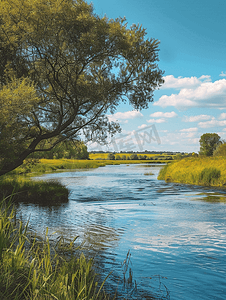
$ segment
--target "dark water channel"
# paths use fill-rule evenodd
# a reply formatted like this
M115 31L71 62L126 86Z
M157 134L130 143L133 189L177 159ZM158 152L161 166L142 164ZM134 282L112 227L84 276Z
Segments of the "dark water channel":
M84 249L95 255L99 260L103 275L107 275L111 269L113 272L109 279L109 283L114 288L118 287L118 291L125 294L120 299L152 299L153 294L157 299L186 300L212 299L221 300L226 299L226 192L206 188L175 184L157 180L157 175L161 166L121 165L81 171L58 173L44 175L41 179L58 179L70 189L70 202L57 206L46 207L29 204L19 204L19 213L24 220L30 219L29 224L39 234L44 234L47 226L50 233L56 231L70 237L79 235L78 242L84 242ZM122 264L129 250L131 255L129 266L132 272L132 281L130 289L123 289L123 269ZM151 171L154 175L143 175ZM136 281L137 289L133 289Z

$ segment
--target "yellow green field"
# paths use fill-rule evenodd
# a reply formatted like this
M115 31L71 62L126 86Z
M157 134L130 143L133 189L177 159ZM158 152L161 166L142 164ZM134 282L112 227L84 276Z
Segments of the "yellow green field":
M226 187L226 158L220 157L200 157L196 158L185 158L181 160L170 163L161 169L158 178L160 180L164 180L167 182L173 182L189 184L202 185L207 186Z
M89 153L89 158L94 160L98 160L98 158L105 159L107 159L108 153ZM163 156L160 154L148 154L145 153L141 154L137 154L139 158L139 155L146 155L148 159L149 158L152 158L158 156ZM118 155L122 157L122 155L125 155L127 159L128 156L129 158L132 153L116 153L113 155Z

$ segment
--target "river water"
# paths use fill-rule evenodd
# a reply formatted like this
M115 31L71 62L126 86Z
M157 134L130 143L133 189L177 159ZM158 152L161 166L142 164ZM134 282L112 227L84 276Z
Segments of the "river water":
M19 204L18 213L24 221L29 219L30 227L34 229L37 233L43 235L48 227L50 235L56 231L56 236L62 234L68 237L80 236L76 241L83 244L83 249L96 257L99 262L98 266L100 273L104 276L113 271L108 280L109 285L114 289L118 289L120 299L150 299L154 299L189 300L214 300L226 300L226 192L202 187L170 183L156 180L161 167L157 165L116 165L95 169L42 175L40 179L58 179L70 189L70 199L68 203L56 206L40 206L32 204ZM128 257L126 266L121 264ZM153 175L143 175L152 171Z

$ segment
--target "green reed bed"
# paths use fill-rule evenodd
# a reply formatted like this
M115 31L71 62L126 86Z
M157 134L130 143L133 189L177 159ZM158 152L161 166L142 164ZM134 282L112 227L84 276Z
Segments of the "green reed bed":
M222 157L199 157L197 158L186 158L179 161L173 162L163 167L160 171L158 178L160 180L164 180L167 182L175 182L182 183L200 185L207 186L226 187L226 159Z
M23 201L21 202L26 202L44 204L52 204L63 203L68 202L69 190L59 182L55 181L36 181L32 180L28 177L20 176L10 176L2 176L0 179L0 197L1 199L10 195L13 195L13 201L16 202Z
M100 286L96 280L96 275L93 270L93 260L87 260L82 253L79 257L73 256L68 260L58 254L59 249L51 247L47 234L45 241L39 241L28 233L28 223L24 226L22 223L15 220L15 211L4 200L0 204L0 300L7 300L11 299L18 300L36 300L52 300L56 299L63 300L69 300L76 299L83 300L108 299L102 290L104 282ZM68 251L73 245L73 240L69 246Z
M49 172L62 171L69 170L84 169L97 168L101 166L105 166L106 164L105 162L101 161L84 160L62 159L27 159L22 166L21 166L9 173L11 174L18 175L23 174L36 175L42 173Z

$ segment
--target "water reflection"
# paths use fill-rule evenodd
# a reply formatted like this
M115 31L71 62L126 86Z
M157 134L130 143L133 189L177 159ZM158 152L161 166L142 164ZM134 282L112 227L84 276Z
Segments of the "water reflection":
M96 256L100 273L104 270L103 277L113 270L109 284L123 292L123 279L122 263L130 249L131 257L131 269L139 290L134 291L124 290L125 295L130 295L127 299L150 299L155 295L161 299L212 299L223 300L226 293L226 208L225 203L226 193L218 190L186 185L174 184L156 180L161 166L121 165L77 172L71 172L48 174L43 177L47 179L58 179L70 189L70 202L57 207L45 207L20 204L19 211L25 220L30 218L30 225L40 233L45 232L45 228L49 227L51 232L56 231L69 237L79 236L78 242L83 244L83 248ZM154 173L154 176L144 176L145 171Z

